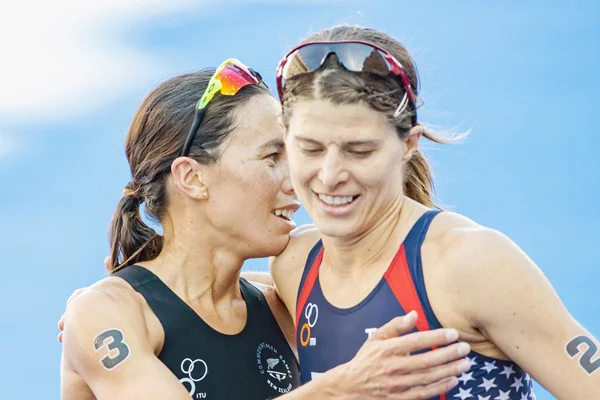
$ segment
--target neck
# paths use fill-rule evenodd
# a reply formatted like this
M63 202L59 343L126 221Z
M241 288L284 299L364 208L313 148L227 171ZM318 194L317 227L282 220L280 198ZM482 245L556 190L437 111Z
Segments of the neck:
M141 264L153 272L186 302L207 301L215 304L223 302L229 302L240 298L239 279L242 267L245 260L235 252L231 242L217 233L211 231L206 224L200 225L196 223L177 229L172 228L175 224L163 222L164 231L164 243L162 251L156 259ZM196 227L202 225L202 230Z
M413 219L413 214L417 211L409 199L402 197L389 206L381 218L377 218L377 223L364 232L356 236L339 238L333 237L322 237L324 252L324 262L332 273L341 276L354 275L358 273L363 273L373 267L381 266L380 261L389 259L397 252L399 243L407 234L411 226L410 223Z

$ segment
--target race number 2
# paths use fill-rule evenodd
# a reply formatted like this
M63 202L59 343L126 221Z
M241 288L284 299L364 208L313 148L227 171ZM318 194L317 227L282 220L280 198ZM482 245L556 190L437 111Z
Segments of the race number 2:
M566 346L566 351L568 355L572 358L580 352L579 346L583 344L587 345L587 349L580 358L579 363L582 368L590 375L600 368L600 357L593 361L592 362L592 358L596 355L598 348L596 344L588 337L584 335L580 335L571 340Z
M94 340L94 348L96 352L104 347L108 347L108 354L100 360L105 369L112 370L125 360L130 355L130 350L128 346L124 341L124 335L119 329L109 329L99 334ZM111 357L110 355L113 350L116 350L116 354Z

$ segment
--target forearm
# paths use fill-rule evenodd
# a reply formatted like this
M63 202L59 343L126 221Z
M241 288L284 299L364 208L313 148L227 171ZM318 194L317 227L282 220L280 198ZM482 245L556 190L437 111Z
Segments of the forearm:
M271 273L265 272L250 271L246 272L242 272L240 276L251 282L255 282L270 286L274 286L273 280L270 274Z

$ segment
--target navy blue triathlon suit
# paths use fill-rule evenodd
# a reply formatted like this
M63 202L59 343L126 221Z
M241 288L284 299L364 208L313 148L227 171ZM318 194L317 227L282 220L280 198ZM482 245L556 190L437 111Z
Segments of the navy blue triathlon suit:
M277 397L292 390L300 385L299 370L297 361L274 317L263 294L244 279L240 279L240 286L243 297L247 305L247 322L241 333L234 335L227 335L217 332L209 326L181 299L156 276L146 268L133 265L112 274L125 280L138 292L143 296L161 323L165 334L163 347L158 357L182 383L193 399L227 400L236 399L249 399L264 400Z
M423 318L419 318L415 330L424 331L441 327L429 303L424 282L420 250L429 226L438 211L429 211L418 220L411 230L379 283L368 296L354 307L343 309L335 307L325 299L319 281L319 269L324 254L321 240L314 246L308 257L298 293L296 320L296 330L302 382L305 383L325 372L352 359L371 333L395 317L404 315L411 310L416 310ZM473 351L468 356L472 366L470 370L459 377L459 385L447 393L433 399L437 400L535 400L531 379L516 363L488 357Z

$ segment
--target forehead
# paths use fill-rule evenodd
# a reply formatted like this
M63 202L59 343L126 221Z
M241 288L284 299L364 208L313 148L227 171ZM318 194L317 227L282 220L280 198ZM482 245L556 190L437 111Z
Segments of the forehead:
M244 104L235 111L235 115L236 128L231 134L229 139L230 145L255 148L270 140L277 138L281 139L283 134L282 128L279 123L279 119L281 114L281 108L279 104L272 96L265 94L252 97Z
M315 140L324 141L346 141L382 139L389 131L394 132L395 130L384 114L373 109L367 104L362 102L353 104L336 104L327 100L303 100L293 104L289 127L289 135L308 137Z

